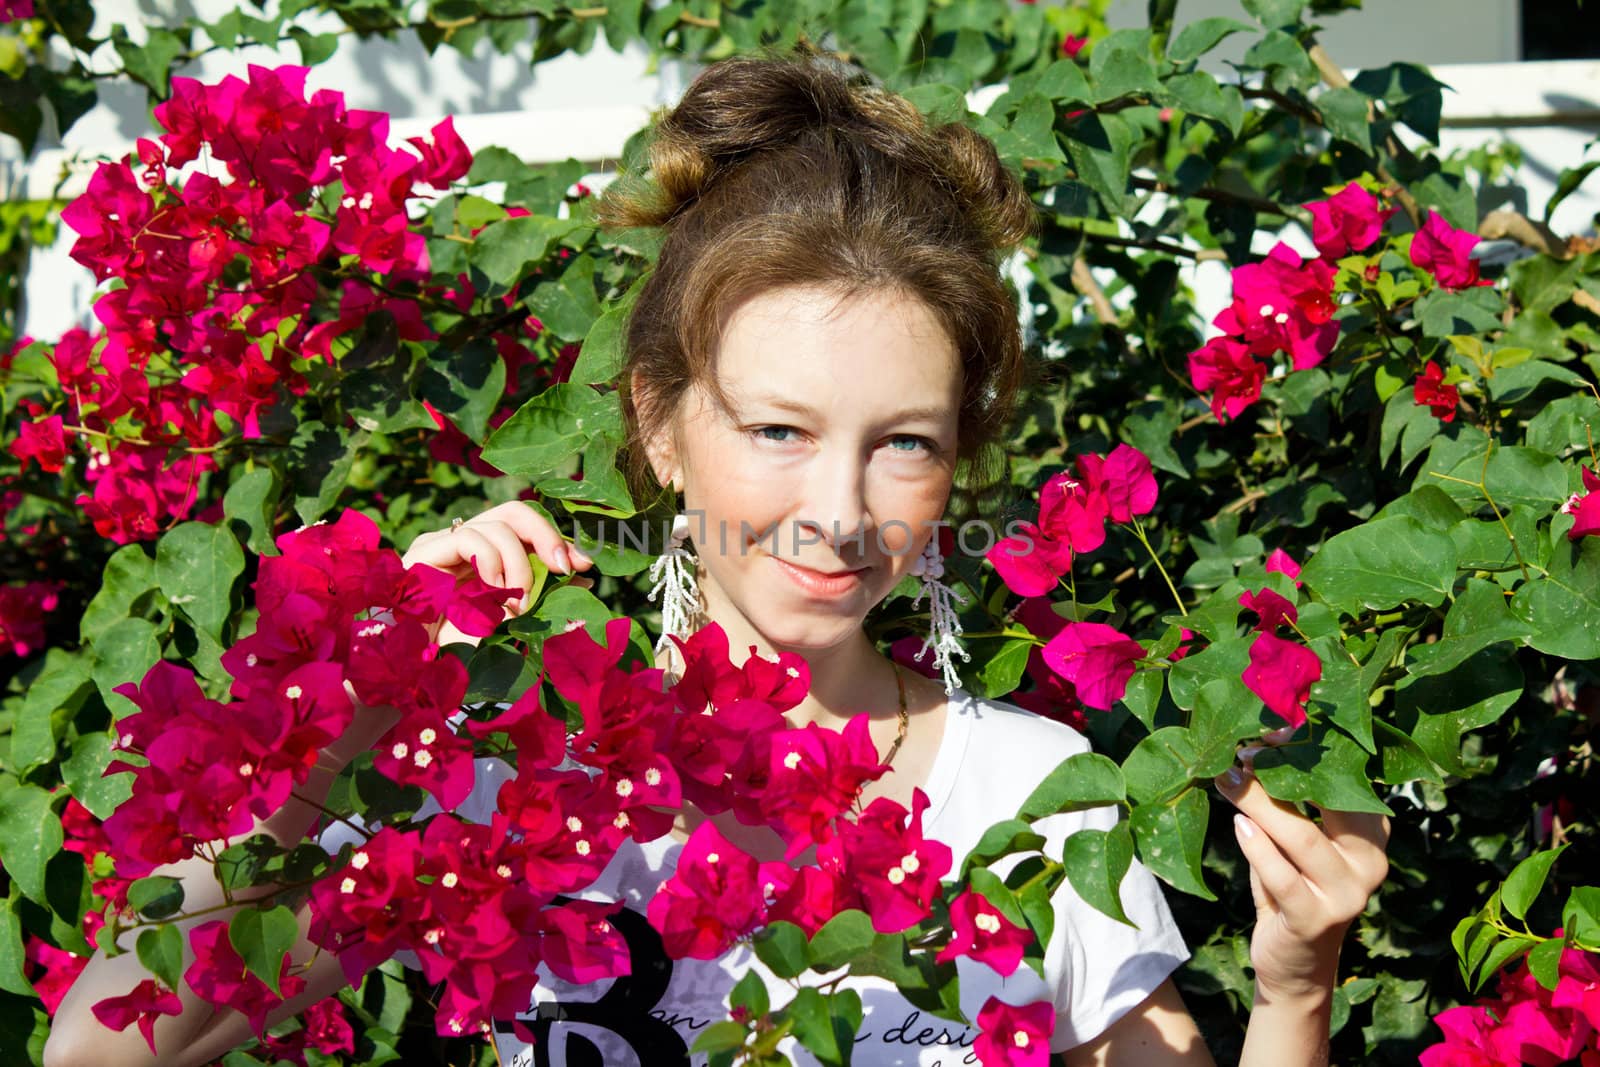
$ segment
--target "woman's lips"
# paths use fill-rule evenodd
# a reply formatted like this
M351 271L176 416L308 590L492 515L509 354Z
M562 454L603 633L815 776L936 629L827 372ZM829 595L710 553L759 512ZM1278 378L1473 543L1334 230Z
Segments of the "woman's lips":
M827 574L793 564L775 556L773 558L783 572L800 588L813 596L831 598L847 594L858 587L867 568L862 568L838 574Z

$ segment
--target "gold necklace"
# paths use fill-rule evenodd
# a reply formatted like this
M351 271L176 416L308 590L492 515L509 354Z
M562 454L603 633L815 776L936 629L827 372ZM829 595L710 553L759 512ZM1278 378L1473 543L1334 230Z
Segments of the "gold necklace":
M883 762L884 767L891 764L907 735L909 720L905 687L901 668L898 662L890 661L895 673L898 690L899 701L898 716L898 729L897 736L890 748L887 756Z

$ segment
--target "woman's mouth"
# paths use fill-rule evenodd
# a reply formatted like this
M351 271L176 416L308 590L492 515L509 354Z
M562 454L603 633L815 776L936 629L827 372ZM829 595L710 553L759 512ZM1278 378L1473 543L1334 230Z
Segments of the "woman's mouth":
M797 565L775 556L773 558L783 572L803 591L818 598L835 598L855 590L861 583L863 576L869 568L864 567L853 570L829 573L815 570Z

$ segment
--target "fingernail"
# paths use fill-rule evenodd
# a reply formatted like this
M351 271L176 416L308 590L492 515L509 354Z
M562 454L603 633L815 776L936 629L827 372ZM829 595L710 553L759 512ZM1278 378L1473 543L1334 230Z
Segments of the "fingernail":
M1244 778L1242 768L1236 766L1229 769L1223 776L1227 784L1231 788L1238 788L1243 784Z
M572 568L569 554L565 547L557 549L555 553L556 570L562 574L567 574L571 573Z
M519 602L519 607L521 612L530 611L532 600L530 592L523 595Z
M575 545L569 547L568 551L571 557L583 563L588 563L593 564L593 559Z
M1242 814L1236 814L1234 817L1234 823L1237 831L1240 837L1247 839L1254 836L1255 832L1255 828L1251 822Z
M1288 742L1296 732L1297 727L1291 725L1272 730L1262 735L1262 739L1266 744L1276 745Z
M1267 746L1261 745L1250 745L1241 747L1237 752L1237 757L1242 761L1248 764L1258 754Z

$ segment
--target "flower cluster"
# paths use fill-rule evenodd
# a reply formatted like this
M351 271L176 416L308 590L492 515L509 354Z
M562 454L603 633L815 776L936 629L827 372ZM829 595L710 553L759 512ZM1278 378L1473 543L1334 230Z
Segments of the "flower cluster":
M1312 217L1312 239L1320 255L1306 260L1286 244L1279 242L1261 262L1242 265L1232 271L1232 301L1212 321L1222 332L1188 355L1190 378L1196 391L1209 395L1210 408L1217 419L1235 419L1259 398L1274 354L1287 353L1291 372L1316 367L1329 356L1338 337L1335 259L1367 252L1382 236L1386 221L1396 212L1363 186L1353 181L1326 199L1304 205ZM1478 263L1469 256L1477 241L1476 235L1451 228L1438 213L1430 213L1410 243L1411 264L1431 274L1440 287L1453 290L1489 283L1478 279ZM1457 397L1453 386L1442 385L1443 373L1434 365L1416 383L1416 399L1446 421L1453 416ZM1375 260L1360 272L1370 281L1378 278Z
M1018 523L1023 535L1003 538L985 555L1009 588L1023 597L1040 596L1055 590L1062 576L1070 571L1074 554L1093 551L1105 543L1105 522L1128 523L1154 510L1159 490L1147 455L1124 443L1105 456L1090 454L1077 457L1074 473L1063 472L1048 480L1040 491L1037 521Z
M309 885L310 939L338 957L351 982L396 952L413 952L427 980L444 985L435 1020L442 1036L481 1032L527 1008L541 965L577 984L631 973L627 943L608 918L619 905L573 898L595 881L624 841L660 838L684 802L776 831L789 844L789 860L815 848L815 864L759 863L724 839L709 820L697 829L647 912L672 956L712 957L769 921L788 920L811 932L844 909L862 909L881 933L904 931L932 915L952 865L951 849L921 832L927 797L918 791L911 811L885 797L857 811L860 789L886 772L859 716L844 731L789 727L783 717L810 689L807 663L793 653L732 665L725 632L715 624L677 642L685 667L677 683L665 687L662 669L623 664L632 623L613 618L598 643L579 621L543 640L539 682L486 718L457 715L468 688L465 668L430 639L428 625L446 617L466 634L492 633L512 592L400 562L365 516L350 513L278 538L279 556L263 558L255 585L259 627L221 656L234 681L228 701L206 698L191 674L160 662L137 684L118 687L138 708L120 722L112 773L132 772L132 794L83 850L106 846L123 878L193 854L202 842L238 836L274 812L307 777L319 753L371 705L392 708L399 719L375 746L373 768L395 782L427 790L443 810L429 819L379 826ZM258 1033L279 997L245 962L222 921L211 921L189 932L194 961L182 978L204 1001L245 1014ZM944 956L969 955L1009 974L1033 938L969 892L951 908L954 935ZM452 813L472 788L475 746L516 750L516 774L501 786L489 824L467 822ZM135 1023L150 1038L155 1017L178 1010L173 991L152 979L96 1005L97 1018L116 1028ZM311 1018L281 1051L292 1058L311 1042L337 1043L345 1032L331 1019ZM292 997L304 982L285 956L278 989ZM565 707L545 706L546 682Z
M10 449L21 461L58 472L83 449L81 476L88 489L78 501L101 535L122 543L153 538L167 522L192 515L204 480L225 448L265 437L275 409L308 392L319 361L336 367L350 335L376 316L386 316L402 342L435 337L410 291L447 300L431 286L426 242L408 215L413 202L466 176L472 158L448 118L404 148L390 148L387 114L347 108L342 93L327 89L306 95L307 68L250 66L247 81L230 75L214 85L174 77L171 97L153 111L165 133L138 143L137 162L103 163L62 218L78 235L70 254L102 281L119 280L94 306L101 329L69 331L49 352L66 410L30 409ZM498 342L513 385L530 352L508 330ZM447 295L456 309L470 308L475 293L463 285ZM538 336L538 320L529 320L528 336Z
M1534 976L1525 961L1499 975L1497 996L1443 1011L1434 1019L1446 1039L1421 1053L1421 1067L1550 1067L1576 1061L1584 1067L1600 1067L1600 956L1568 947L1561 952L1555 990L1546 989Z
M1587 536L1600 534L1600 476L1587 467L1582 469L1581 475L1584 492L1574 494L1562 505L1561 512L1573 516L1573 524L1567 533L1568 540L1575 541Z

